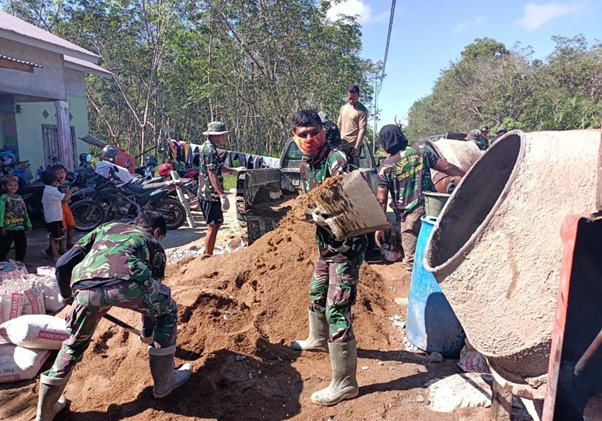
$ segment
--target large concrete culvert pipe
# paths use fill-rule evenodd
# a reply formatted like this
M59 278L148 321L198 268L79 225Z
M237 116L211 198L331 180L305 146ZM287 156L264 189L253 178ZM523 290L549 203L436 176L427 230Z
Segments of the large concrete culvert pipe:
M480 158L463 179L445 206L435 226L425 252L425 268L434 274L472 344L501 370L526 378L539 376L547 372L559 280L561 249L560 227L564 218L569 213L586 214L595 212L600 133L600 130L525 133L513 130L499 140Z

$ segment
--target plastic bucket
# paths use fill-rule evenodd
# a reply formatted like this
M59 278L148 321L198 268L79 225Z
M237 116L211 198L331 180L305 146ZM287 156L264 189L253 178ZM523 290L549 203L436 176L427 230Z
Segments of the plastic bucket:
M436 218L438 217L445 204L451 195L446 193L428 192L424 192L425 204L425 210L426 216L430 216Z
M465 335L461 325L433 275L425 270L423 261L427 242L431 234L436 218L426 216L421 218L422 224L418 237L407 308L407 322L406 335L409 341L417 347L425 351L441 353L445 358L457 358L464 344Z

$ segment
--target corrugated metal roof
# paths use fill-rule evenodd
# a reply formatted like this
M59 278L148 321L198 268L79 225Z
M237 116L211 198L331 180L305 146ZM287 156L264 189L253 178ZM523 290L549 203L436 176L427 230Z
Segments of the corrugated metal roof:
M23 20L0 10L0 29L8 31L46 43L61 47L70 50L93 57L99 57L96 54L40 28L28 23Z
M17 59L4 55L0 53L0 59L4 59L9 61L14 62L21 64L29 65L33 67L39 68L43 68L43 66L32 62L29 62Z
M84 70L90 73L94 73L104 77L112 77L113 75L110 71L88 61L65 55L64 58L67 67L72 67L78 70ZM85 69L80 69L81 66Z

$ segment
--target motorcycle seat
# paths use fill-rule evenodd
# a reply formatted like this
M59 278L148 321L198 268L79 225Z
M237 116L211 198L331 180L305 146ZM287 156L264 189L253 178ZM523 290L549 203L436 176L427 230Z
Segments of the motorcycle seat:
M133 184L129 183L121 187L123 188L137 194L144 193L161 188L167 185L167 184L163 182L157 183L141 184Z

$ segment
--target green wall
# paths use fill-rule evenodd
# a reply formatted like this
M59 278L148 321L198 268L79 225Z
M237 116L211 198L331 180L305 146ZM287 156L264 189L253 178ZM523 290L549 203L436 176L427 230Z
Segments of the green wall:
M42 136L42 125L56 125L56 113L54 102L26 102L17 104L21 106L21 112L16 115L17 134L19 149L19 158L23 161L27 160L30 161L32 173L35 175L36 169L45 164L44 148ZM78 139L89 133L87 105L86 98L77 96L69 96L68 99L70 111L72 118L70 122L71 126L75 127L76 145L75 157L82 153L89 153L89 145ZM74 165L78 165L77 157Z

